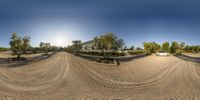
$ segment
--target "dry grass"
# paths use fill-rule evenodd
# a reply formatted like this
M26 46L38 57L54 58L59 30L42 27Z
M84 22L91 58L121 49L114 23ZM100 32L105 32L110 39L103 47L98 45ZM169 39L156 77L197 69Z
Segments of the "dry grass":
M18 56L11 54L13 53L8 52L6 53L0 52L0 58L11 58L16 57ZM34 57L43 55L45 53L38 53L34 54L22 54L21 57Z

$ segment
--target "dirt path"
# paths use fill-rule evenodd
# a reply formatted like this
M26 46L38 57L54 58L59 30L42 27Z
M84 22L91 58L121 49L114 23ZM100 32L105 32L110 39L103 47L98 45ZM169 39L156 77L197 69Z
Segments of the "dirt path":
M43 60L30 64L18 67L3 67L0 64L0 99L21 99L46 100L81 99L121 99L125 99L156 100L161 100L159 99L167 100L192 99L190 100L200 99L200 65L192 62L182 60L173 56L169 57L161 57L151 56L123 63L119 66L97 64L72 55L67 53L59 53L46 60Z

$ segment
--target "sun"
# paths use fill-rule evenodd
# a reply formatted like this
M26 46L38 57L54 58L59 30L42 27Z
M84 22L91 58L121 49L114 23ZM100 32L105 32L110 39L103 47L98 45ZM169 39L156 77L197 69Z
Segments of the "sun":
M66 39L65 41L64 37L59 37L55 38L53 45L58 46L62 46L62 47L66 46L66 41L65 43Z

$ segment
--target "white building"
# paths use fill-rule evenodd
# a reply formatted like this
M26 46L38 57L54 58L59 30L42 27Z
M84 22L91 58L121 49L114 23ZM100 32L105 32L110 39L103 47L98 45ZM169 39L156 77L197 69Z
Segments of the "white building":
M91 41L87 41L83 43L82 44L82 50L94 50L95 48L94 41L92 39Z

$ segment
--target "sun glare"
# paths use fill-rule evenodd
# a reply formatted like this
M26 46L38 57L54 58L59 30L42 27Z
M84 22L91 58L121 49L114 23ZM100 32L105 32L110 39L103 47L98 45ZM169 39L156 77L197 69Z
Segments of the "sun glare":
M65 37L58 37L56 38L55 38L54 42L52 44L56 46L62 46L62 47L66 46L66 42L64 38Z

